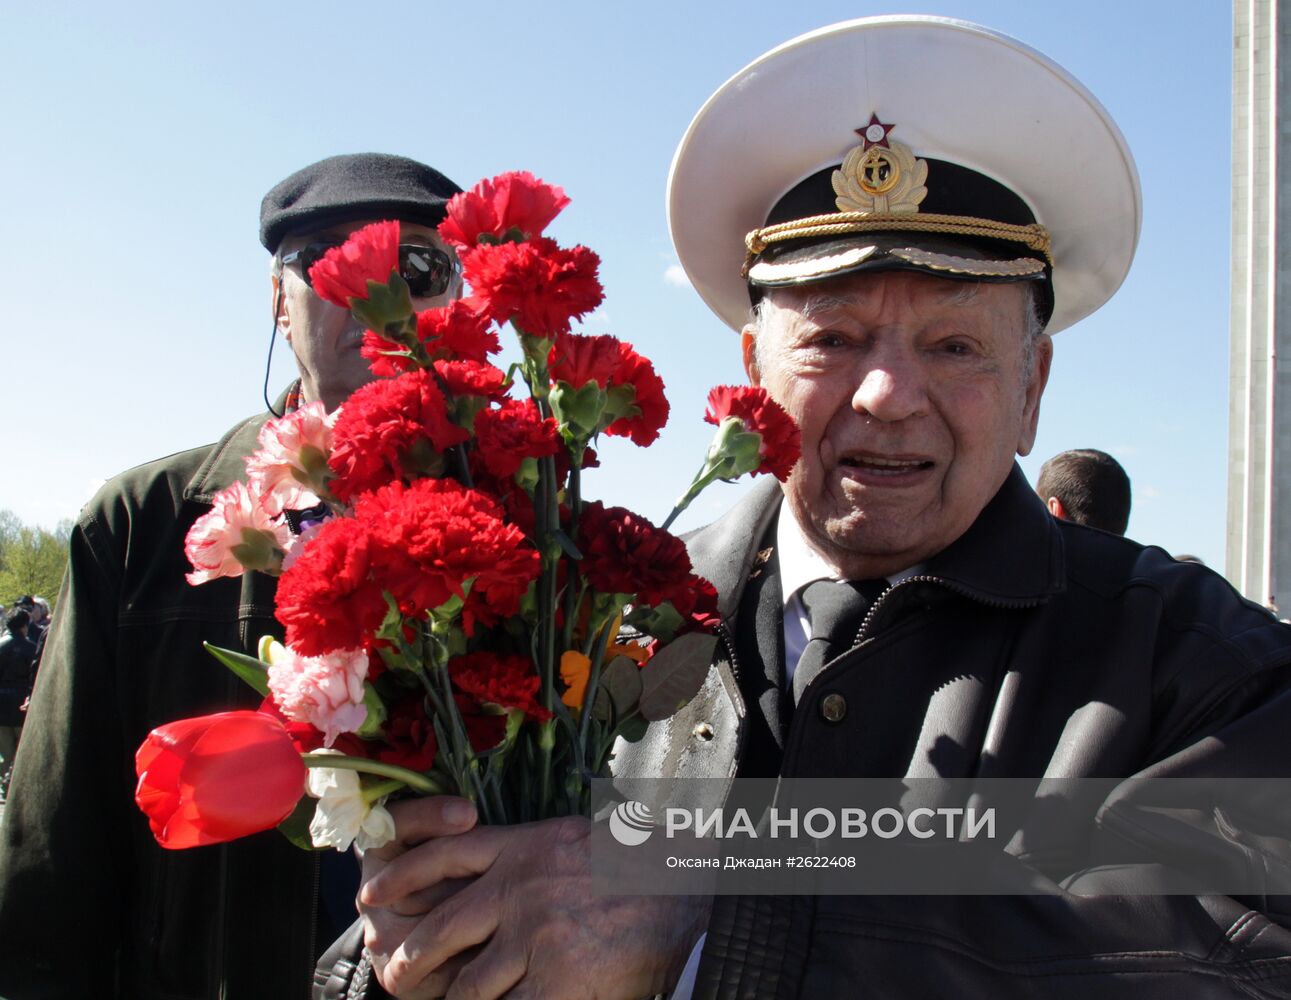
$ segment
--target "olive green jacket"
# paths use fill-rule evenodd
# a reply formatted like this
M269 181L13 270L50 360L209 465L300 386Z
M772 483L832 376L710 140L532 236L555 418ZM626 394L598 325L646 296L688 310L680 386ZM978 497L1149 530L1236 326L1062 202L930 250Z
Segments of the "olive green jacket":
M202 650L202 641L253 652L261 634L280 632L273 616L274 579L258 574L189 586L184 536L219 490L244 474L243 460L254 448L264 415L242 422L217 444L174 455L129 471L107 483L83 512L70 539L70 558L0 827L0 996L15 1000L282 998L307 997L313 965L317 862L274 831L226 845L171 852L157 845L133 799L135 750L153 727L180 718L259 704L258 696Z

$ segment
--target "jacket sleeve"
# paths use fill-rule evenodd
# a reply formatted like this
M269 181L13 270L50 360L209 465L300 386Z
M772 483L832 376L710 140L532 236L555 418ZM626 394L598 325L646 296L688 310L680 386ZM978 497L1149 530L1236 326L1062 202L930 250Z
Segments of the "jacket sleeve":
M0 995L28 1000L58 1000L111 995L123 910L130 893L130 847L121 833L129 799L114 793L133 777L121 773L122 752L113 651L119 574L93 516L85 517L71 535L69 561L43 663L23 732L0 834Z
M313 1000L389 1000L389 996L377 981L369 955L364 946L363 920L359 918L320 957L315 971L312 994Z

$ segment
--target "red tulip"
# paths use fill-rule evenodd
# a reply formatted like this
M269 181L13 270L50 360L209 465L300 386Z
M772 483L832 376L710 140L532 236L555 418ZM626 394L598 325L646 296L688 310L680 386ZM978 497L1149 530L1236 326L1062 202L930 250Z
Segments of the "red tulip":
M276 826L290 814L305 791L306 768L281 721L256 711L234 711L176 721L154 729L136 753L136 768L139 779L134 799L148 817L151 829L161 847L179 849L228 841Z

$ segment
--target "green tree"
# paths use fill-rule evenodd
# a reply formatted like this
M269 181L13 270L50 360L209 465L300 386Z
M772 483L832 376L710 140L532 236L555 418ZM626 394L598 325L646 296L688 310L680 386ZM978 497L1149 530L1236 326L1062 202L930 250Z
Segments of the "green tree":
M44 596L54 606L67 560L67 543L73 522L63 520L53 531L26 525L9 510L0 510L0 602L8 606L15 599L25 594Z

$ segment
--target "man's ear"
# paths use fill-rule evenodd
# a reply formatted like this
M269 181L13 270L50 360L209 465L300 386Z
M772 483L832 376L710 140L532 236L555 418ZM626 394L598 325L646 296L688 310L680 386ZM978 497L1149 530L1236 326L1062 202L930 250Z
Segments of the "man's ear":
M1016 454L1024 456L1031 452L1037 433L1041 399L1049 376L1053 354L1053 346L1051 336L1042 333L1037 339L1032 373L1025 390L1024 408Z
M1055 496L1050 496L1047 501L1047 506L1051 514L1055 517L1062 520L1068 520L1067 513L1061 500Z
M750 384L754 386L760 385L760 371L757 361L756 328L751 324L746 324L741 333L741 348L744 367Z

